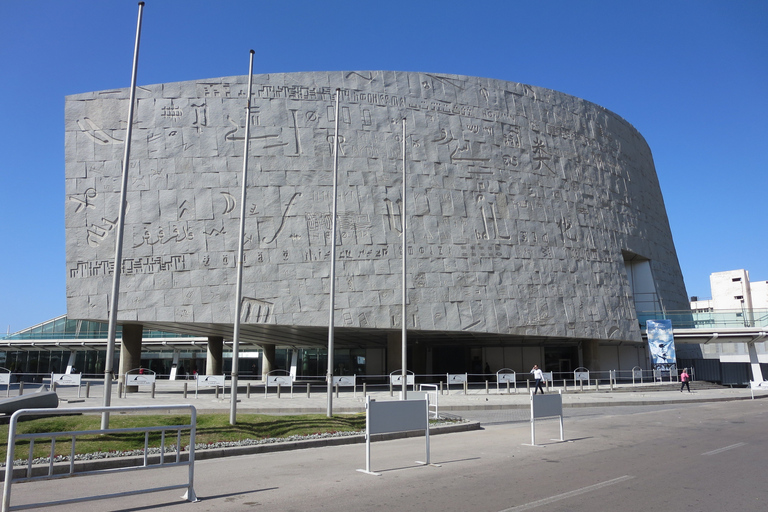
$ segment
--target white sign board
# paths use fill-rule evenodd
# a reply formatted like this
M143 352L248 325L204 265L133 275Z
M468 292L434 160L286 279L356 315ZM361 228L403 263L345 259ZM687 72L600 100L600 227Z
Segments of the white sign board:
M155 383L155 374L126 374L125 379L126 386L134 386L151 385Z
M633 378L638 379L642 379L643 377L643 370L641 369L637 369L633 370Z
M552 373L553 372L542 372L543 380L549 382L553 382Z
M4 373L0 373L0 385L9 385L10 383L10 379L11 373L3 372Z
M402 374L390 374L390 381L392 385L402 385ZM415 381L414 380L415 376L412 374L407 374L407 385L413 385Z
M278 376L267 376L267 386L291 386L292 382L290 375L282 375Z
M419 430L424 430L426 443L426 461L419 464L430 464L428 405L426 398L426 393L413 393L420 398L398 401L376 401L367 396L366 403L366 469L358 471L379 476L380 474L371 472L371 435L394 432L401 432Z
M558 416L562 416L562 395L558 393L559 394L538 394L532 395L532 407L531 411L532 419Z
M332 381L334 386L338 385L339 387L346 386L352 386L352 387L356 386L356 376L334 376Z
M58 374L54 373L52 376L52 384L54 383L58 386L80 386L81 382L81 374Z
M589 372L587 371L575 371L574 374L574 380L579 381L589 381Z
M535 419L540 418L559 417L560 427L560 440L564 441L563 432L562 394L541 394L539 395L531 393L531 445L536 446L535 439Z
M424 430L428 428L428 417L427 406L424 399L395 401L370 401L368 412L369 418L369 434Z
M466 373L464 374L447 374L448 384L460 383L464 383L467 382L467 375Z
M210 387L225 387L225 383L226 379L225 375L205 375L203 376L198 376L197 382L199 386Z
M516 373L498 373L497 376L497 382L502 383L508 382L513 383L516 381Z

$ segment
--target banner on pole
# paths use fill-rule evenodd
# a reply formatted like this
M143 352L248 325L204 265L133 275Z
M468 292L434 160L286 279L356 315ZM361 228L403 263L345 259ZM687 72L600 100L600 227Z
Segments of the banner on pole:
M676 363L676 355L673 334L673 330L671 320L646 320L647 337L653 365L661 365L668 366Z

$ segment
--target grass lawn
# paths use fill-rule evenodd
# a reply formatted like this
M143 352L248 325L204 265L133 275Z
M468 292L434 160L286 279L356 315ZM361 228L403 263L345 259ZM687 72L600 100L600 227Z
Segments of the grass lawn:
M196 443L211 443L286 437L301 435L365 430L365 414L338 415L331 418L321 414L309 415L278 416L254 414L237 414L237 425L229 425L229 413L201 414L197 416ZM79 415L44 418L21 422L17 426L17 433L36 433L99 430L101 415ZM76 454L117 451L144 450L144 433L111 433L107 435L97 434L77 437ZM185 424L189 422L189 415L114 415L110 416L110 429ZM71 437L61 437L56 440L55 455L67 455L71 454ZM0 461L5 462L7 454L8 425L0 425ZM40 440L35 442L34 457L48 457L50 453L50 441ZM28 441L16 443L14 459L27 459L29 450ZM152 433L149 442L149 447L159 447L161 443L161 433ZM176 443L176 431L169 431L166 435L166 446ZM188 431L183 433L181 443L185 446L189 444Z

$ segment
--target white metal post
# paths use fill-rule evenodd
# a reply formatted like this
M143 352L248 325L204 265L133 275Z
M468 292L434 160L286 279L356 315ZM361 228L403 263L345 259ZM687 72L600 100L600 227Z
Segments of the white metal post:
M402 343L401 351L402 363L401 361L402 374L401 399L406 401L407 397L407 307L406 269L407 261L406 200L406 119L402 118L402 164L403 168L402 183L401 227L402 241L402 311L401 315Z
M135 41L128 115L123 161L119 211L118 216L112 286L109 307L108 334L108 342L105 361L103 407L109 407L111 403L111 395L113 372L120 280L122 265L122 250L128 179L128 173L135 101L138 60L142 18L144 1L138 3L139 8ZM104 410L101 416L101 430L109 429L109 410Z
M249 147L253 62L255 51L251 49L249 53L249 67L247 97L245 121L243 167L242 178L238 246L236 265L237 266L233 336L233 350L232 359L230 405L230 425L236 425L236 418L239 354L240 330L240 320L242 304L242 289L243 261L245 229L247 179L247 168Z
M339 105L340 89L337 87L335 99L334 137L333 158L333 193L331 218L331 262L329 300L329 321L328 342L327 387L327 417L333 417L332 404L333 400L332 395L332 388L334 356L334 320L335 298L336 256L337 202L337 188L339 136Z

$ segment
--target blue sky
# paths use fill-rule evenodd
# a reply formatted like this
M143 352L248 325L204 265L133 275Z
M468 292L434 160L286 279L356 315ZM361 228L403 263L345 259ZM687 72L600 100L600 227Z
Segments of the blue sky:
M537 85L587 99L622 115L643 134L652 149L688 294L708 297L711 272L746 268L754 280L768 280L768 179L766 162L768 105L768 2L763 0L683 1L559 0L389 1L250 1L146 0L138 77L139 85L247 74L249 49L256 50L255 73L327 70L398 70L473 75ZM0 330L13 332L65 313L64 197L64 99L66 95L129 86L138 4L135 0L20 1L0 0L0 319Z

